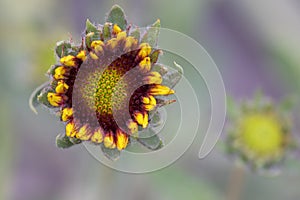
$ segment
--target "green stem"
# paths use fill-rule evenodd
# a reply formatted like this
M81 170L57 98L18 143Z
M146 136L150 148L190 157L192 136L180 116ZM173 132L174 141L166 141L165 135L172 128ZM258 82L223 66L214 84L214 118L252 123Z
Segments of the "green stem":
M235 165L235 167L233 168L229 178L228 188L227 189L226 200L239 200L241 199L241 195L244 187L245 177L245 171L244 167L239 165Z

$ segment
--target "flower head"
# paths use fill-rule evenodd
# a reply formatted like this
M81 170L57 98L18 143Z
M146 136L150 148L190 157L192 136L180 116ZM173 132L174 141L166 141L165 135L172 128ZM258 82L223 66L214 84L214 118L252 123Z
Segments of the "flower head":
M79 141L89 141L95 144L101 144L107 149L118 149L119 151L127 147L131 137L135 137L139 127L142 129L146 129L151 121L150 112L155 110L159 106L164 105L159 96L167 96L175 93L174 90L163 84L164 76L154 67L161 51L155 48L156 41L160 24L159 20L152 25L152 32L146 32L142 37L137 27L127 25L123 11L120 7L114 6L108 16L106 23L103 25L94 25L87 19L85 35L82 40L82 44L78 45L63 41L57 44L56 51L58 58L58 63L50 68L48 72L50 80L49 84L44 85L38 92L38 98L39 102L56 111L60 116L61 121L65 124L65 137Z
M249 103L244 103L238 108L236 108L238 114L231 116L231 125L229 133L227 137L227 143L229 152L239 157L244 162L250 165L251 168L256 169L268 169L282 162L286 156L288 152L292 149L293 145L290 124L290 119L284 111L279 109L265 99L258 98L256 101Z

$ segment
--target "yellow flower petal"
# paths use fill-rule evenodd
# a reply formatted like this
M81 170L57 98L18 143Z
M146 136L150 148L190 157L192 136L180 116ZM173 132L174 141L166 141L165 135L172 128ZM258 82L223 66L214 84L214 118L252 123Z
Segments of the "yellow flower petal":
M61 105L64 101L66 98L66 97L55 93L49 92L47 95L48 102L53 106L57 107Z
M69 87L64 81L59 81L57 85L55 91L57 92L55 93L62 94L66 93Z
M103 51L104 42L100 40L95 40L97 41L93 41L91 44L91 47L98 53Z
M86 52L83 50L79 52L76 56L76 58L81 59L83 61L87 60L86 59Z
M101 143L103 140L102 130L99 128L100 129L96 130L91 138L91 141L97 143Z
M153 110L156 106L156 99L152 96L151 95L148 97L143 97L142 101L144 105L145 110L149 111Z
M67 67L61 66L59 67L57 67L54 71L54 75L53 77L57 80L65 79L68 77L65 77L69 74L68 69L65 68Z
M72 55L68 55L63 57L60 59L60 61L61 63L66 66L70 66L71 67L76 65L75 58L76 57Z
M90 53L91 58L95 60L99 59L99 58L95 53L91 52Z
M128 138L126 134L119 129L116 132L117 136L117 140L116 145L119 151L120 150L125 149L128 143Z
M144 43L140 44L140 50L138 54L139 57L144 58L148 56L151 52L151 46L147 43Z
M125 40L127 35L125 31L123 31L117 34L117 39L118 41L123 40Z
M143 71L150 71L151 67L151 62L150 57L145 57L139 64L140 69Z
M104 138L103 143L104 141L104 145L107 149L108 148L112 149L116 147L114 140L113 135L112 133L108 133Z
M125 41L124 50L126 52L130 51L131 50L136 46L138 42L137 39L131 36L128 36Z
M120 33L122 30L117 24L114 24L113 29L113 33L116 34Z
M113 39L108 40L106 44L107 46L108 47L112 49L113 49L117 46L118 42L119 41L115 38L111 38Z
M127 126L131 133L133 134L138 132L138 127L137 123L132 120L130 120L127 124Z
M64 108L62 111L62 116L61 117L62 121L66 122L66 121L70 120L73 116L73 109L71 108Z
M144 114L140 112L135 112L134 116L136 121L138 121L136 122L144 128L146 128L148 125L148 114L145 112Z
M65 130L66 132L66 136L70 137L74 137L76 134L76 130L75 123L73 121L69 122L66 126Z
M160 84L162 83L162 79L161 75L157 72L153 71L155 72L151 72L145 77L144 78L145 83L150 84Z
M159 85L155 85L149 89L149 93L152 95L156 96L157 95L167 95L174 94L175 92L175 91L166 86L161 85L157 84Z

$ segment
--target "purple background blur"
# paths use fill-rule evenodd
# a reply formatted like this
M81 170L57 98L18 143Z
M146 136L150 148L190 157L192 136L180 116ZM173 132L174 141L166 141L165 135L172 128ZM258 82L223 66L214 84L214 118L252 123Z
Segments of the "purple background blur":
M1 130L0 151L0 199L25 200L65 200L128 199L132 200L147 199L175 200L190 199L205 200L224 199L228 194L229 177L234 165L222 152L216 149L204 160L198 160L197 155L199 147L196 143L172 166L154 173L139 175L124 174L110 169L102 165L90 156L82 145L65 150L55 148L55 137L58 133L63 132L63 128L47 110L41 109L39 115L33 115L28 106L28 97L33 89L48 78L43 75L55 60L53 54L55 42L67 39L71 33L74 41L79 41L87 18L94 22L103 23L105 15L113 4L118 3L124 8L130 22L141 26L149 24L160 18L163 27L173 29L189 35L203 45L217 64L224 80L227 93L239 99L250 97L259 88L277 101L288 95L298 95L300 82L300 19L300 2L295 0L275 1L243 1L193 0L181 1L177 0L153 1L140 0L104 1L89 0L85 1L71 0L60 1L56 0L48 1L30 0L26 1L2 0L0 4L0 64L0 126ZM247 172L244 185L239 192L242 199L284 199L295 200L300 198L300 178L299 167L286 167L279 177L267 178ZM299 117L295 108L295 123L297 128Z

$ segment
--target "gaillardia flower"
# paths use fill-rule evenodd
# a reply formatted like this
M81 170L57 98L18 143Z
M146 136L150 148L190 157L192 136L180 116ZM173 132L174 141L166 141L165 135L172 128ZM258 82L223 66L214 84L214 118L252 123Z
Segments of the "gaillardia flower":
M227 146L230 153L236 155L244 162L248 164L253 169L269 169L281 163L287 155L288 152L293 148L294 144L292 138L290 124L290 119L285 110L279 110L280 106L276 107L269 101L262 99L259 97L254 102L248 103L244 103L232 113L236 113L231 120L231 125L229 133L227 137Z
M167 72L167 68L157 63L158 57L161 51L155 47L160 25L159 20L142 33L139 28L127 24L123 11L119 6L114 6L110 12L104 25L94 25L87 19L85 34L80 45L76 45L64 41L57 44L56 51L58 63L50 68L48 72L50 81L37 90L37 101L55 111L65 125L65 134L63 138L59 138L58 146L66 146L83 141L89 141L95 144L101 144L104 149L116 149L120 151L127 147L131 139L138 137L138 130L147 129L151 121L151 113L161 106L173 101L160 99L159 97L174 94L174 90L163 84L164 76Z

